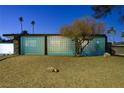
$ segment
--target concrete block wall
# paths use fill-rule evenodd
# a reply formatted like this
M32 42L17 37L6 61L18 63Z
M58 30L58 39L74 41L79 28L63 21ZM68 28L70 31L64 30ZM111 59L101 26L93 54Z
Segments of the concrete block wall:
M18 42L20 42L19 38L14 38L13 42L14 44L14 53L15 55L19 55L20 53L19 54L20 48L20 43Z

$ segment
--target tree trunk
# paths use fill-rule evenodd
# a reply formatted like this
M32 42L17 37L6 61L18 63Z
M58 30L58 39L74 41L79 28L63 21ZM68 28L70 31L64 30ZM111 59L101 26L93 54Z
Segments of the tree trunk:
M33 35L34 33L34 26L33 24L32 31L33 29Z
M20 21L21 29L21 33L23 30L22 21L21 23Z
M83 52L85 47L89 44L89 40L87 40L87 43L83 46L81 45L85 42L81 43L82 42L76 42L76 46L75 44L76 48L76 56L81 56L82 52Z
M75 44L76 48L75 54L76 52L75 56L81 56L81 52L82 44L76 40Z

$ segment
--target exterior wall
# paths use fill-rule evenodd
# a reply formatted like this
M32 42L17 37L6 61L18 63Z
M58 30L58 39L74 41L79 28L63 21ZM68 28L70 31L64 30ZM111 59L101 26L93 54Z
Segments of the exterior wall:
M45 37L43 36L25 36L21 37L21 54L24 55L44 55L45 53Z
M19 37L15 37L13 41L14 45L14 53L15 55L19 55L20 54L19 50L20 52L20 42Z
M43 46L38 46L42 48L44 52L44 56L46 53L46 55L57 56L75 56L75 42L68 38L57 35L46 35L44 36L23 36L14 38L14 54L24 54L24 49L22 48L23 44L22 46L22 40L20 40L21 38L28 37L44 37L44 39L36 45L44 45L43 49L42 47ZM103 55L105 53L106 49L106 38L103 36L98 36L98 37L96 36L85 48L81 55L82 56L92 56ZM33 49L32 47L31 51ZM35 54L36 53L32 54L35 55ZM37 50L40 51L42 50ZM34 49L33 51L35 51Z
M103 55L105 52L105 44L106 42L105 37L96 37L91 41L90 41L88 45L87 45L82 53L82 56L94 56Z
M57 56L74 56L75 54L75 42L68 38L60 36L47 36L47 49L48 55L50 55L54 56L52 55Z

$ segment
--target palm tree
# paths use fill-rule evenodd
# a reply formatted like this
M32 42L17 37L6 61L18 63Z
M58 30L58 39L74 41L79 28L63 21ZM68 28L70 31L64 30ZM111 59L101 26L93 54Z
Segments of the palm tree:
M114 27L112 27L107 31L108 35L111 34L109 35L113 35L113 44L115 41L116 29L115 31Z
M34 35L34 29L35 21L33 21L31 22L32 26L32 31Z
M27 30L24 30L20 33L24 35L29 34Z
M20 24L21 28L21 33L23 30L23 25L22 27L23 17L19 17Z

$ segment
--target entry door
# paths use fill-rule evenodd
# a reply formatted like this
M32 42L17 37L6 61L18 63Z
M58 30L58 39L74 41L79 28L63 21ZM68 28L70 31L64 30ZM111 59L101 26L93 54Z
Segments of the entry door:
M26 37L21 37L21 54L24 55L44 55L45 51L44 53L45 48L44 50L45 46L44 40L45 40L43 36L42 37L38 37L34 36L36 37L32 36L28 36Z

